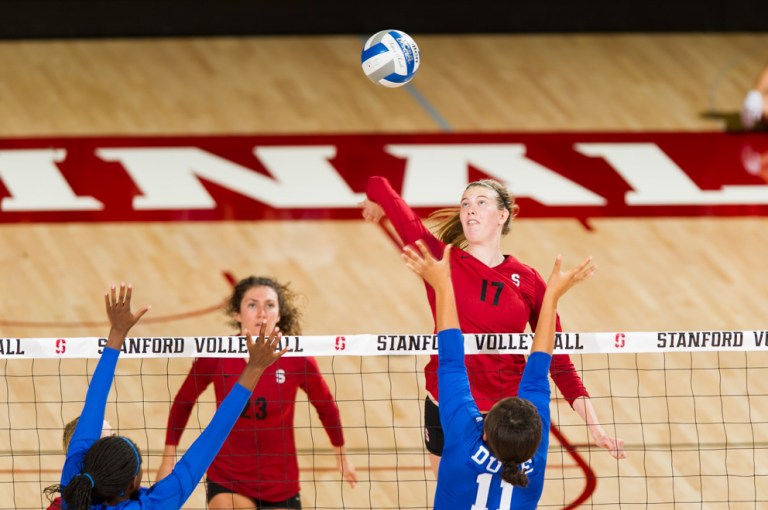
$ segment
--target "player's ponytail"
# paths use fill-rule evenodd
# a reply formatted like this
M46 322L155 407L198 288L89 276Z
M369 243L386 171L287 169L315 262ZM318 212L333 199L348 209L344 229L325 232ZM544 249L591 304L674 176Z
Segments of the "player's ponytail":
M460 218L459 209L455 208L445 208L433 212L427 217L435 224L431 229L434 235L440 240L446 244L450 244L458 248L464 249L467 245L467 241L463 229Z
M523 487L528 486L528 476L520 469L519 465L531 459L535 454L542 438L542 421L535 406L529 401L516 397L510 397L497 402L485 417L484 424L485 439L493 454L502 464L501 478L509 483Z
M529 483L528 476L522 471L517 463L513 461L514 462L503 462L502 464L501 479L514 486L527 487Z
M79 510L88 510L91 506L94 483L91 476L86 473L80 473L71 479L67 486L62 491L62 498L66 503L68 509Z

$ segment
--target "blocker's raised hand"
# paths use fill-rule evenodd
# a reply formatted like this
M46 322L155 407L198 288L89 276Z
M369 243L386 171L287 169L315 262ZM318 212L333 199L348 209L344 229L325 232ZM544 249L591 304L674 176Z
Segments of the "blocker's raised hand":
M146 305L134 314L131 310L132 286L129 284L121 283L118 290L114 283L111 287L104 295L106 311L111 326L107 346L119 349L123 344L128 332L141 318L151 307Z
M450 256L451 244L446 244L441 260L435 259L422 239L415 242L416 247L408 245L403 250L402 257L407 267L422 278L433 287L446 283L450 284Z
M552 272L548 280L546 292L550 294L553 298L557 299L566 293L574 285L591 277L597 267L593 262L591 256L586 258L580 265L569 270L562 270L562 256L558 255L555 261Z
M277 352L282 337L280 332L277 327L271 332L271 336L266 334L266 323L262 323L258 337L254 339L248 330L244 330L249 354L249 359L247 364L240 376L238 382L250 390L254 389L259 378L266 368L290 350L288 346Z

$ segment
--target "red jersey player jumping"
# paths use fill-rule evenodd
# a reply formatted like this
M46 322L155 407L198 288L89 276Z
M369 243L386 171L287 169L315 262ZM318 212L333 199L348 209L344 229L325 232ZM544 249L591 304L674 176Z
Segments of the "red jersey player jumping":
M356 472L345 453L343 432L338 407L314 359L310 357L282 357L265 370L241 416L207 472L207 495L209 508L301 509L299 475L293 428L295 401L299 387L306 392L309 400L314 406L335 450L337 463L343 476L353 488L356 483ZM270 278L252 276L241 281L236 285L228 302L228 310L242 335L245 330L258 332L264 322L268 332L277 326L284 335L300 335L300 312L288 287ZM163 460L156 478L161 479L172 470L177 447L193 407L200 395L212 382L218 406L235 383L247 360L238 358L198 358L195 362L174 400L170 412Z
M517 215L518 207L508 190L497 181L488 179L470 183L463 193L458 211L443 212L437 217L441 220L433 236L416 214L393 189L386 178L375 176L368 179L367 198L361 203L364 219L377 222L386 215L405 246L422 239L435 257L441 257L446 243L461 249L451 249L451 271L461 329L465 333L509 333L524 332L527 324L535 329L547 283L536 270L501 251L501 238L509 232L511 220ZM485 413L500 399L516 395L526 361L523 354L484 355L467 355L465 360L473 396L481 412ZM552 361L550 374L566 400L585 422L596 445L606 449L616 458L625 458L623 439L608 436L597 418L588 394L568 355L555 355ZM425 404L425 441L435 477L443 447L443 434L437 406L439 400L437 378L438 356L431 356L425 370L427 397ZM427 294L434 319L435 311L435 295L431 287L427 286ZM562 331L558 317L556 331Z

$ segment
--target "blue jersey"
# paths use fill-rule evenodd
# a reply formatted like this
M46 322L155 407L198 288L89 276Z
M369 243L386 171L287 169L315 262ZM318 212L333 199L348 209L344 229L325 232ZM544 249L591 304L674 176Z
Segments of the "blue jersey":
M521 380L518 396L530 401L535 405L542 420L542 440L533 458L520 466L529 478L529 485L525 488L513 486L501 479L502 464L492 455L489 446L482 440L484 419L473 399L470 389L464 359L464 348L462 332L456 328L438 332L439 370L438 375L440 398L439 409L442 426L445 433L445 445L440 464L434 504L434 510L484 510L535 509L542 494L549 440L550 414L550 389L548 377L551 356L543 352L535 352L530 355Z
M180 509L196 487L238 418L252 393L240 384L235 384L216 412L210 423L175 466L171 474L148 489L142 487L130 499L113 506L93 505L93 509L107 510L130 509ZM91 445L100 438L106 404L119 354L118 350L105 347L88 389L83 410L68 448L60 486L65 487L73 477L80 473L84 457Z

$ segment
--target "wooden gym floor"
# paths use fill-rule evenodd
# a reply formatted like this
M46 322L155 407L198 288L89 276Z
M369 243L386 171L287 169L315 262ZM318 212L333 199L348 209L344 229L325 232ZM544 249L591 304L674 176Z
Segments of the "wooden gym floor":
M374 87L361 73L358 60L361 37L328 37L0 42L0 137L119 135L385 133L563 131L707 131L724 129L724 121L703 112L735 113L760 68L768 61L768 35L414 36L422 49L423 66L413 85L418 93ZM77 327L77 323L103 320L102 291L113 281L133 282L137 304L152 303L151 316L161 317L203 309L219 303L231 288L222 275L275 274L306 296L305 334L431 332L431 323L420 283L402 267L397 250L379 228L359 221L80 224L0 224L0 316L3 320L61 322L67 330L1 325L1 337L94 336L106 333L106 327ZM571 219L531 220L521 215L503 247L546 274L557 251L572 262L590 253L600 265L598 276L563 302L560 309L566 328L574 331L766 329L768 222L765 218L658 218L596 219L590 231ZM414 397L403 404L395 423L406 431L375 436L351 429L348 436L363 483L354 491L343 489L345 505L385 508L427 505L432 485L425 486L419 422L422 359L409 362L415 374L397 389ZM36 480L36 460L8 460L10 416L0 418L3 508L38 506L39 484L10 486L9 478ZM646 475L642 452L634 451L619 465L602 452L585 452L600 480L592 501L609 506L633 491L615 478ZM58 450L61 419L75 417L80 403L65 405L20 407L12 420L24 420L23 409L36 409L31 421L47 432L14 440L14 448ZM173 321L139 324L135 336L230 334L223 314L210 313ZM304 484L305 507L339 504L339 486ZM417 454L402 462L415 482L401 482L397 492L384 481L367 486L367 479L394 480L394 447ZM43 362L19 368L3 361L3 373L54 373L58 368ZM162 429L168 406L148 407L147 423ZM317 469L303 456L306 478L331 480L334 473ZM641 445L637 427L627 426L617 430L632 448ZM553 413L561 423L577 423L562 402ZM604 423L612 422L610 401L595 402ZM147 440L150 452L162 448L162 431L154 431ZM122 393L141 400L141 388L129 378ZM592 393L607 394L606 381L586 378ZM341 374L362 368L335 361L333 370ZM544 503L564 500L562 495L545 491ZM8 383L8 394L20 395L29 389ZM360 408L341 406L348 423ZM183 359L168 368L182 374L189 361ZM570 428L573 442L583 442L584 432ZM698 489L677 487L682 501ZM62 460L58 455L45 462L54 472ZM580 492L584 480L575 480L567 490ZM389 405L381 409L382 421L391 421ZM366 440L383 455L367 455ZM198 492L189 505L200 508L203 498ZM36 391L61 392L57 383ZM382 360L372 360L371 373L381 369ZM153 475L157 460L150 457L147 471ZM666 493L668 487L650 485L652 492ZM632 501L652 501L644 491ZM314 435L321 449L329 447L321 436ZM70 389L76 401L85 388ZM299 424L314 420L299 412ZM129 416L120 427L132 428Z

